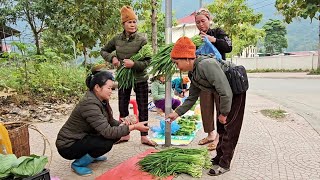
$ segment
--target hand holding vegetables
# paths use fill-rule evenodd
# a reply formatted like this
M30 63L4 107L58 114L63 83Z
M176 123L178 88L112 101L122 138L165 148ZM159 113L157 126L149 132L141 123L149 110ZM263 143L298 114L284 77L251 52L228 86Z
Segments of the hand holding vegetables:
M120 62L117 57L113 57L112 62L112 63L115 67L119 67L120 66Z
M126 68L132 68L134 64L134 62L130 59L124 59L123 62L123 66Z

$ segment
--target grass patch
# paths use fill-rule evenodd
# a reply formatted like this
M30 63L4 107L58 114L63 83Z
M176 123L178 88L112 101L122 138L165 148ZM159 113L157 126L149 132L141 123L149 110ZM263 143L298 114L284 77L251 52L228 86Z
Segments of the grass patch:
M314 69L309 72L308 75L320 75L320 68L316 69Z
M285 117L286 115L286 113L285 115L286 111L279 109L266 109L259 111L265 116L276 119L280 119Z

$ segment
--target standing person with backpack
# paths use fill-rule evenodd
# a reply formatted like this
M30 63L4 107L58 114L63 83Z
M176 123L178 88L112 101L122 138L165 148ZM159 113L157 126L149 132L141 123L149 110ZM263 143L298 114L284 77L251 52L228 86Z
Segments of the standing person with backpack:
M118 91L120 119L123 119L129 115L129 107L130 97L132 89L135 91L139 114L138 117L140 122L144 121L148 121L148 82L147 67L150 63L151 57L146 57L142 60L136 61L131 60L130 58L137 53L143 46L147 44L147 39L145 35L137 32L137 17L131 6L123 6L120 11L121 17L121 22L123 26L124 31L114 37L102 48L100 52L102 57L107 61L112 63L116 67L120 68L122 66L129 69L130 67L134 72L134 87L120 88ZM156 146L157 144L146 136L149 134L146 132L141 132L141 143L151 146ZM124 141L128 141L130 137L126 136L121 138L120 142Z
M186 113L195 104L202 91L208 91L216 94L219 99L219 104L217 114L218 114L217 129L219 136L219 140L216 151L217 151L217 155L212 160L213 166L208 173L209 175L216 176L224 173L230 170L230 166L234 151L238 141L243 120L244 114L246 95L245 91L240 94L233 94L228 80L223 69L225 68L225 64L222 64L214 58L207 56L195 56L196 47L190 39L186 37L181 37L175 44L171 52L171 59L181 71L189 71L191 83L189 91L189 95L182 105L177 108L174 112L168 114L166 118L170 118L172 122L178 117ZM212 103L205 106L201 106L201 109L212 107ZM234 66L231 62L228 66Z
M203 8L201 8L195 15L195 22L198 29L202 38L207 37L210 42L217 48L221 55L223 60L227 59L226 58L226 53L232 52L232 44L230 39L221 28L210 29L210 22L212 19L208 10ZM219 101L218 94L206 91L201 91L200 96L200 106L206 106L207 108L201 108L201 112L204 130L205 133L208 133L207 137L206 137L199 141L198 145L203 145L208 144L208 150L213 150L217 148L214 142L216 138L214 131L214 124L215 120L214 115L215 103L216 105L216 113L219 105ZM208 104L213 106L208 107ZM217 115L218 117L218 112Z

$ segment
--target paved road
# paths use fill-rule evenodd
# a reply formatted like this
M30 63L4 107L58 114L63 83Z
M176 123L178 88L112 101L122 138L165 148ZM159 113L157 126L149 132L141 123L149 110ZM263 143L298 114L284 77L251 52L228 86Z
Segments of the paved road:
M224 179L228 180L241 179L274 179L278 180L287 179L311 179L313 180L320 179L320 134L314 130L319 123L320 111L319 100L320 95L316 94L320 91L320 79L297 79L261 78L257 79L252 77L250 81L251 86L247 98L245 117L237 147L234 153L230 172L217 177L211 177L206 174L209 171L204 169L202 178L198 178L203 180L212 179ZM90 180L99 176L123 162L129 158L145 151L151 147L140 144L140 136L139 132L132 132L130 142L115 145L113 149L107 153L108 160L106 162L92 163L89 167L93 169L94 175L87 177L80 177L73 172L70 167L71 162L62 158L58 153L54 145L57 133L67 118L66 116L58 121L35 124L46 136L51 144L52 153L46 152L49 157L52 157L51 166L49 166L50 172L53 177L58 177L62 180L72 180L77 179ZM277 108L280 107L289 113L286 118L278 120L273 119L263 116L259 111L263 109ZM34 131L30 131L30 136L31 152L40 155L44 148L41 136ZM199 130L196 137L186 148L199 148L198 141L205 136L203 130ZM155 113L150 113L149 116L150 125L159 125L158 121L155 117ZM118 117L117 102L115 99L110 102L114 113L114 117ZM194 180L190 176L183 174L173 178L176 180ZM265 75L276 76L271 74L256 74L260 76ZM211 156L215 156L214 150Z
M276 102L286 107L295 111L299 115L306 119L316 131L320 134L320 79L291 79L293 78L285 79L263 78L250 78L250 92L256 94L260 95L266 98Z

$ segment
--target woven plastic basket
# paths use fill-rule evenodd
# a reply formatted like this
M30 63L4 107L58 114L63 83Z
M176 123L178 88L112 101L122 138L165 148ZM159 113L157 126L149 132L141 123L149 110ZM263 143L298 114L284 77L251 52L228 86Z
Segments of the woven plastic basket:
M12 145L12 150L14 154L18 157L23 156L28 156L30 155L30 151L29 136L28 124L23 122L8 122L4 123L5 126L8 131L10 140Z

